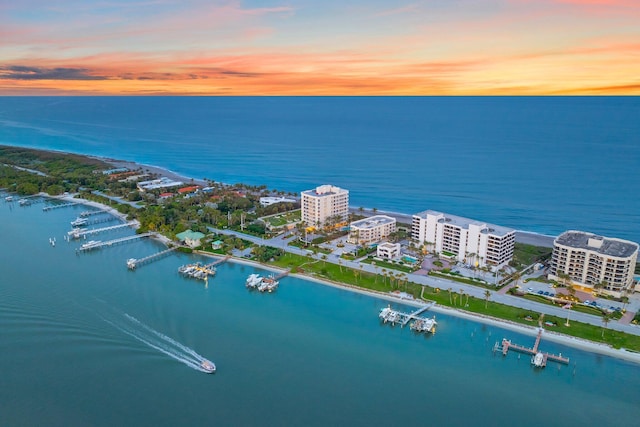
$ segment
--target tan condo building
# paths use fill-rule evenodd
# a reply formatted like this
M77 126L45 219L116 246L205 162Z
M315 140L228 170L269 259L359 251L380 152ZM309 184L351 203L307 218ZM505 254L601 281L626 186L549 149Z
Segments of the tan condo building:
M591 290L598 288L603 292L618 297L624 292L631 290L634 284L634 271L638 254L638 244L633 242L615 238L610 238L580 231L569 230L563 233L555 239L550 270L549 279L562 282L567 275L574 286Z
M349 213L349 191L344 189L330 185L323 185L311 190L306 190L301 193L301 212L302 220L306 225L319 228L327 225L329 219L337 220L333 224L346 221Z
M479 267L490 265L499 268L508 264L513 258L515 239L515 230L513 229L431 210L413 215L411 236L415 240L428 246L431 250L459 261Z
M350 243L361 245L366 244L376 243L386 238L392 233L396 232L396 219L385 215L377 215L350 223L350 229L347 241Z

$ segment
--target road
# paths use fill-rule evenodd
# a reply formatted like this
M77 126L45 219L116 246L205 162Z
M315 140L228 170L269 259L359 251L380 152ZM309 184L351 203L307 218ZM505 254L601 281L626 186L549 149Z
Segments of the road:
M496 291L490 291L491 295L489 300L524 309L555 316L565 319L569 316L570 321L577 321L598 326L603 326L601 317L584 313L577 312L529 300L508 294L501 294ZM406 275L410 281L421 285L425 285L444 290L451 288L453 292L463 292L480 299L484 299L486 289L442 278L412 273ZM290 253L321 259L323 254L314 255L312 251L288 245L289 240L295 239L295 235L285 239L281 236L268 239L264 239L254 236L244 234L236 231L209 227L210 231L221 234L230 235L244 239L258 245L265 245L280 248ZM327 255L326 261L337 264L339 259L344 266L379 275L380 269L373 265L342 259L339 253L333 252ZM608 329L616 330L640 336L640 326L631 324L622 324L612 320L608 325ZM640 297L634 296L630 308L640 307Z

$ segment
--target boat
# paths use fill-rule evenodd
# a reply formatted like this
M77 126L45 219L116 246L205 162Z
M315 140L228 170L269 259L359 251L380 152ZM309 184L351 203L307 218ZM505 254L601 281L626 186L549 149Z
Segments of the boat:
M93 247L102 242L98 240L91 240L81 245L81 249L88 249Z
M249 275L246 281L246 287L250 289L256 289L260 285L262 281L262 277L258 274L253 274Z
M5 196L5 201L8 202L12 202L13 200L13 196L7 196L6 198Z
M279 283L273 276L274 275L270 275L270 276L262 278L258 288L261 292L268 291L268 292L272 292L278 287Z
M545 365L545 361L544 354L540 352L537 352L531 359L531 364L535 366L536 367L544 367Z
M88 224L88 219L79 217L75 219L77 220L71 221L71 225L74 227L77 227L84 226Z
M30 204L28 200L26 199L20 199L19 201L19 205L22 206L28 205Z
M216 367L214 363L206 359L203 359L200 365L200 368L206 373L215 373L216 369Z

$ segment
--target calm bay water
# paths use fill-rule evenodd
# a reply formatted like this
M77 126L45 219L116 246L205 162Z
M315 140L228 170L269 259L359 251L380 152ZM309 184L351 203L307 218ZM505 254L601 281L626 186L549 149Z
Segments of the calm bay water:
M240 182L297 192L328 182L351 190L351 205L411 213L433 209L519 229L555 235L571 228L640 242L640 198L634 197L640 161L640 97L319 97L240 97L236 98L126 97L54 97L20 98L4 97L0 99L0 143L59 150L131 160L161 166L195 178L207 178L230 183Z
M125 425L153 426L194 425L392 425L410 424L495 426L516 423L521 426L558 425L633 425L639 418L640 366L543 341L542 349L571 356L571 366L550 365L543 371L534 371L526 357L492 355L493 343L505 336L523 344L531 344L534 338L460 319L439 315L439 333L427 338L404 329L380 325L376 314L387 302L289 277L283 279L277 294L248 293L243 281L255 268L231 263L221 265L209 286L177 276L177 266L196 259L186 255L173 255L132 272L126 269L125 260L159 251L161 245L147 240L80 255L74 253L79 244L62 240L70 223L84 208L76 206L43 213L42 204L23 207L1 201L0 228L3 255L0 300L0 425L100 426ZM134 337L153 341L155 336L132 318L214 361L218 367L216 375L205 375ZM105 240L131 233L123 230L98 237ZM56 236L57 246L49 246L48 238ZM155 340L162 346L169 341Z

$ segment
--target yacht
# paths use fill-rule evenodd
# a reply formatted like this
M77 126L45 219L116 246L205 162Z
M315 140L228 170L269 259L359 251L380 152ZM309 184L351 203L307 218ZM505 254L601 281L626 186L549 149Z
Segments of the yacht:
M98 240L91 240L81 245L81 249L87 249L92 247L102 242Z
M206 373L215 373L216 369L216 367L214 363L206 359L203 359L200 365L200 368Z
M73 227L77 227L84 226L88 224L88 219L79 217L75 219L77 220L72 221L71 224Z
M260 275L256 274L250 274L246 281L246 287L250 289L254 289L258 287L261 283L262 282L262 278Z
M545 365L544 357L543 353L539 352L538 351L531 359L531 364L535 366L536 367L544 367Z
M5 196L5 201L8 202L12 202L13 200L13 196L7 196L6 198Z

